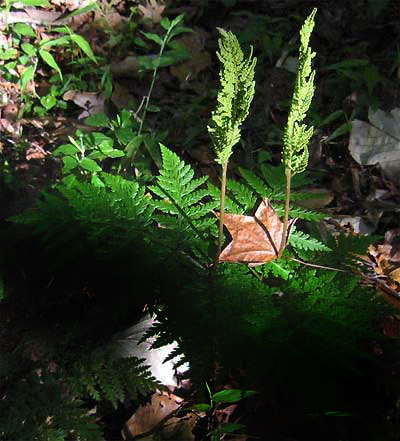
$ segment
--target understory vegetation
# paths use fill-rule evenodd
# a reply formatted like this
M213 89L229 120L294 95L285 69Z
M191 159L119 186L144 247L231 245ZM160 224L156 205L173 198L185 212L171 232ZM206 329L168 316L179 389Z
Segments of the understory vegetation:
M8 0L0 9L0 213L0 440L101 440L134 439L125 424L137 408L148 403L152 392L166 390L142 358L118 356L114 335L134 325L147 313L156 319L143 338L152 339L154 348L178 343L167 358L189 367L183 378L190 379L190 390L182 406L139 434L140 439L164 439L160 428L165 421L196 419L193 428L172 438L178 440L261 439L271 441L370 441L396 440L400 435L399 327L398 218L399 182L378 161L371 166L358 161L348 144L357 120L365 119L379 108L393 109L397 98L387 95L400 62L398 47L389 43L386 52L367 55L378 42L363 34L371 27L380 31L385 23L398 42L398 28L390 20L394 5L389 1L328 2L324 5L269 1L254 12L249 1L137 2L84 2L74 7L63 1L23 0L18 3ZM353 7L355 34L347 35L346 13ZM360 226L365 218L370 226L367 232Z

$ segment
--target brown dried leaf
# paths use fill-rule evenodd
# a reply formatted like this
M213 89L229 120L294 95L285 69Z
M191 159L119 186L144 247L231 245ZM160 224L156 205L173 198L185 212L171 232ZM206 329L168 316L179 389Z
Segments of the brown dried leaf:
M249 216L224 213L224 223L232 236L232 240L228 245L221 253L219 257L220 262L246 263L250 266L257 266L273 260L277 257L281 242L283 228L283 224L270 203L267 199L263 199L256 211L255 216ZM288 236L296 219L289 220Z
M164 420L170 415L172 416L173 412L177 410L181 403L182 399L172 394L165 392L161 393L157 392L152 395L150 403L140 406L138 409L126 423L126 429L131 437L135 437L150 433Z
M147 0L145 5L138 5L138 8L144 18L150 19L152 23L156 24L160 22L162 17L162 13L164 12L165 8L165 6L161 0L159 4L156 0Z
M77 105L85 109L85 111L79 115L79 119L85 118L91 115L98 113L104 113L104 103L105 99L103 94L100 94L92 92L82 92L75 90L69 90L63 94L63 99L66 101L71 100Z

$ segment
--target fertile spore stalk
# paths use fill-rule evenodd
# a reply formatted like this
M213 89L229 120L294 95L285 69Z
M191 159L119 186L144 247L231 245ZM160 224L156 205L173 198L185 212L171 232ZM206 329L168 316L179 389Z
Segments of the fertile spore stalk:
M218 103L216 109L213 113L208 130L213 141L217 157L215 161L222 166L219 229L217 251L215 258L215 267L217 266L222 247L226 183L228 162L233 148L240 139L240 129L241 125L248 114L250 105L254 95L255 86L254 73L256 58L252 56L252 49L247 59L245 59L237 39L233 33L217 28L223 37L219 41L219 51L217 55L221 63L220 80L221 86L217 98Z
M284 220L281 242L278 254L278 258L282 256L287 240L289 209L292 176L305 170L308 164L308 144L313 134L314 127L301 124L305 118L308 111L315 91L314 82L315 72L311 66L311 62L315 55L309 47L309 41L314 25L314 18L317 11L315 7L304 23L300 31L300 44L299 62L293 96L290 107L288 119L284 132L283 139L283 161L285 169L286 179L286 190Z

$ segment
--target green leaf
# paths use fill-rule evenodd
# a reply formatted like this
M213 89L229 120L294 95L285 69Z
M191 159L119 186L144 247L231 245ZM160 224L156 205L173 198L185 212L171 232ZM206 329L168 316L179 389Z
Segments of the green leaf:
M97 64L97 61L89 44L86 39L85 39L81 36L77 34L71 34L71 38L79 47L91 60Z
M125 148L126 154L129 159L132 159L135 155L143 141L144 136L142 135L138 135L140 136L133 136L131 141L127 144Z
M221 433L230 433L235 431L246 427L245 425L236 423L223 423L217 430Z
M160 24L164 29L168 31L171 25L171 21L167 17L163 17L160 22Z
M142 31L140 32L148 39L156 43L161 46L163 45L163 41L159 35L152 33L150 33Z
M68 20L76 16L90 12L96 9L97 9L97 7L96 2L95 2L88 4L89 5L83 7L76 10L64 17L64 20Z
M36 67L36 65L31 65L25 70L21 76L20 80L21 82L21 91L25 91L26 88L28 84L33 78L35 73Z
M85 119L85 124L96 127L102 127L106 128L110 127L110 121L108 117L103 113L98 113L92 115Z
M44 49L46 47L58 46L62 46L70 43L70 38L69 36L65 36L54 39L50 39L42 40L39 46L40 46L41 49Z
M183 33L192 33L194 32L193 29L183 26L179 26L171 31L168 36L168 42L174 37Z
M240 401L242 399L257 394L257 392L255 391L250 390L246 391L243 391L239 389L226 389L215 394L211 396L212 401L218 403L228 403Z
M210 410L211 410L212 406L208 404L198 404L194 406L193 405L192 409L201 412L206 412Z
M98 145L98 149L105 155L106 155L113 150L113 141L110 137L109 139L106 139Z
M31 56L35 56L37 52L37 49L32 44L26 43L22 43L21 46L22 50L28 55Z
M4 287L3 279L4 278L0 277L0 301L1 301L6 297Z
M351 132L352 127L352 123L350 122L349 122L341 125L331 133L331 135L326 139L326 143L327 141L331 141L334 139L344 135L350 132Z
M63 158L63 162L64 166L62 171L64 174L68 173L78 166L78 161L74 158L70 156L66 156Z
M325 415L331 417L353 417L357 415L348 412L338 411L331 411L329 412L325 412Z
M62 82L63 79L61 69L60 69L53 56L48 51L41 49L39 51L40 57L51 67L55 69L58 73Z
M103 149L108 149L110 150L113 146L114 142L113 139L102 133L98 132L93 132L91 136L93 140L94 144L95 145L91 147L94 148L97 146L102 146Z
M144 41L138 37L135 37L133 41L134 43L135 44L140 47L144 48L148 48L148 44Z
M32 27L25 23L15 23L13 30L19 35L27 36L32 37L36 37L36 34L32 28Z
M19 0L19 2L25 5L30 6L51 7L50 3L46 0Z
M161 168L162 163L161 158L159 146L157 140L150 136L144 136L144 139L143 139L145 146L149 153L151 157L159 169L160 168Z
M323 70L344 70L362 67L369 65L369 61L364 59L349 59L330 65L329 65L323 68Z
M93 174L91 178L91 182L94 186L99 187L105 187L105 185L103 181L97 176L99 175Z
M69 35L71 34L71 30L65 24L65 26L53 28L52 31L56 33L60 33L67 34L68 36L68 41L70 41Z
M47 110L49 110L55 106L57 102L56 98L53 95L49 94L48 95L41 97L40 101L43 107Z
M175 18L171 23L171 28L175 27L178 24L184 19L185 14L181 14Z
M66 155L74 155L79 152L79 150L75 145L71 144L63 144L53 151L53 155L55 156Z
M343 116L345 116L345 114L342 109L337 111L333 112L330 114L319 123L318 126L320 128L329 124L335 121Z
M123 144L121 145L126 145L132 141L132 139L136 137L136 134L131 127L122 127L115 130L115 134L119 143Z
M7 60L12 59L17 57L18 52L16 49L12 48L9 48L5 50L0 50L0 60Z
M100 166L93 160L89 158L84 158L80 161L79 162L79 166L88 171L94 173L102 170Z
M161 57L152 60L152 68L154 69L158 67L166 67L175 64L188 58L186 52L183 52L179 50L168 50L170 51L165 51Z
M111 158L116 158L123 157L127 154L123 151L118 149L113 149L109 151L108 151L106 155Z
M161 108L157 106L153 105L149 105L147 108L147 111L150 112L156 113L161 111Z

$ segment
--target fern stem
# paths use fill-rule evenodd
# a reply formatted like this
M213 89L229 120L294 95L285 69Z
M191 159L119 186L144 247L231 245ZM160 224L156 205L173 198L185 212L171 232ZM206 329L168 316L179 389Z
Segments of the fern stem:
M222 165L222 171L221 190L220 205L219 228L218 239L217 252L215 258L215 268L218 264L220 254L222 249L223 233L225 202L226 185L227 171L228 161L225 161Z
M291 181L292 173L290 169L291 168L286 168L286 184L285 207L283 227L283 228L280 247L279 249L278 256L276 257L280 258L282 256L284 249L286 245L286 238L288 229L289 213L290 194L291 190Z

